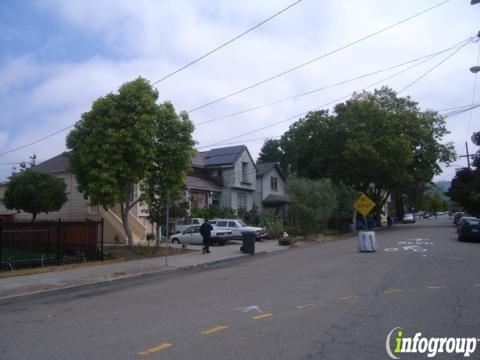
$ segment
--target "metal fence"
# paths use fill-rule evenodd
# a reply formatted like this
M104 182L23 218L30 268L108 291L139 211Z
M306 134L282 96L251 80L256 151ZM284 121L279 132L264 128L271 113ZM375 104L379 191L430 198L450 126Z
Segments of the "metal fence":
M92 220L88 219L76 220L42 220L33 222L20 220L0 220L0 271L21 269L22 268L51 266L96 260L103 260L103 231L104 225L103 220Z

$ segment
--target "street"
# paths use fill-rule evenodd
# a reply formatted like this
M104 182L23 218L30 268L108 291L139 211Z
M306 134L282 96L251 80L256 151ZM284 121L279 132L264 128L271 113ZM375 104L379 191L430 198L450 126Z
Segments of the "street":
M251 359L388 359L385 345L387 336L392 329L400 327L411 337L419 331L426 337L480 337L480 243L458 242L454 226L447 215L437 218L426 219L413 224L401 224L376 233L378 248L377 253L357 253L357 238L321 243L304 243L287 251L273 254L241 259L202 270L193 270L86 288L0 303L0 360L23 359ZM426 354L400 354L402 359L428 358ZM462 354L438 354L436 359L464 358ZM471 358L480 357L479 348Z

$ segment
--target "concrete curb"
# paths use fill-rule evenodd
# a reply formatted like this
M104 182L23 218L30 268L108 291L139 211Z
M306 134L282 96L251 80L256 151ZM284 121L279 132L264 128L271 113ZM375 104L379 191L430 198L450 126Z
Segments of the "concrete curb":
M170 274L181 272L187 270L205 270L216 265L220 265L226 263L238 261L247 261L257 258L253 255L242 254L242 255L199 264L194 264L182 266L174 266L171 268L149 271L106 279L70 285L56 287L48 289L27 292L0 297L0 306L13 302L11 300L20 301L26 298L38 298L56 293L66 293L73 290L85 289L89 287L113 285L125 281L134 280L138 279ZM284 249L278 249L269 252L265 251L259 252L254 254L261 257L272 254L276 254L286 250Z

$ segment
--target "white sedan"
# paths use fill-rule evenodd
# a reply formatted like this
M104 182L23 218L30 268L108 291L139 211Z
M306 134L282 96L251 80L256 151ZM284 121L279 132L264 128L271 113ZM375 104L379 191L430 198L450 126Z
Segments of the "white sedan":
M170 237L170 242L178 244L203 244L203 238L199 231L200 231L200 225L191 226L182 232L175 234ZM228 230L223 229L219 229L213 226L213 230L211 233L211 244L225 245L225 243L233 238L232 232Z
M255 232L256 239L262 239L267 236L267 232L262 228L249 226L241 220L237 219L215 219L210 222L216 226L216 227L227 230L232 231L234 237L242 237L242 233L247 232Z

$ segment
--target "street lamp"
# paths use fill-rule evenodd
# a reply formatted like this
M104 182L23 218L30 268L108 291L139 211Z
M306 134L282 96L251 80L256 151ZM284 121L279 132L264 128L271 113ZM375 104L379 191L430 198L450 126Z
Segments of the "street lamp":
M472 73L476 73L480 71L480 66L474 66L470 68L470 70ZM477 0L479 1L480 1L480 0Z

